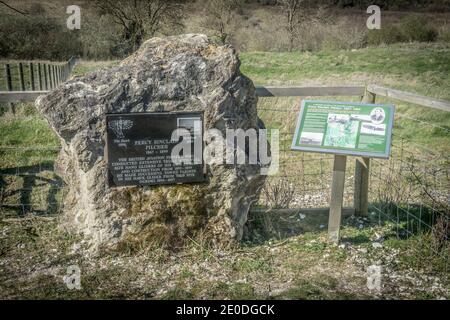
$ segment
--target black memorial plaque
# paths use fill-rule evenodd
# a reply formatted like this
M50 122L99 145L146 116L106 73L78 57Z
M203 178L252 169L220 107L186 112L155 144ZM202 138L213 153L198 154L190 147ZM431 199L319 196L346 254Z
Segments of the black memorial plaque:
M203 156L194 161L194 150L202 150L203 132L203 112L177 112L173 113L144 113L122 114L106 114L107 130L107 142L108 182L110 187L165 185L204 182L205 178L203 170ZM185 140L191 147L191 155L180 155L191 159L191 163L176 164L171 160L172 149L184 139L181 138L177 141L172 141L172 132L178 128L186 129L191 133L191 138ZM198 145L194 147L194 141Z

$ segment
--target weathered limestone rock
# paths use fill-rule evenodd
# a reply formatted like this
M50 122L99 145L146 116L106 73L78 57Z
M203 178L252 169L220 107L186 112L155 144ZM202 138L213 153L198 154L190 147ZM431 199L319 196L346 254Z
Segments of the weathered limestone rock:
M232 47L215 45L205 35L184 35L173 37L152 39L143 44L140 50L115 67L72 79L37 101L37 107L61 139L62 149L56 164L57 171L67 184L69 191L65 201L65 213L63 222L85 236L95 248L115 248L122 245L129 246L165 245L171 247L178 247L189 237L206 239L219 246L226 246L241 239L244 225L250 205L255 201L263 181L259 165L207 165L207 183L198 185L111 188L107 188L107 170L104 151L106 137L105 113L114 113L188 111L204 111L205 130L215 127L225 133L225 129L240 129L258 128L255 90L251 81L240 73L238 59Z

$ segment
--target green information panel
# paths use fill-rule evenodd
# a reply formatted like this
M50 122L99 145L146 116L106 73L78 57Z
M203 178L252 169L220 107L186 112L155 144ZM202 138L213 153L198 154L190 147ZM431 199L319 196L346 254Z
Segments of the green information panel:
M389 158L390 152L393 122L395 109L394 105L386 105L317 101L303 101L292 146L292 150L361 156L375 158Z

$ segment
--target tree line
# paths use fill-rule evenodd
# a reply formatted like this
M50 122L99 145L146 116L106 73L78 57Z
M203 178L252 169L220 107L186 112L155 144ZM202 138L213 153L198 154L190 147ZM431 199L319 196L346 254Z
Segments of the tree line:
M0 57L20 59L37 59L62 60L74 55L95 59L121 58L135 51L147 39L159 34L167 35L185 32L185 22L191 18L194 11L200 18L201 31L213 36L219 43L232 43L237 28L236 21L246 7L253 5L271 6L281 14L280 24L285 33L288 51L294 50L299 31L312 19L317 19L316 11L325 8L344 8L348 7L364 9L370 4L377 4L386 9L409 8L426 8L450 7L450 0L378 0L321 0L317 1L309 0L207 0L203 1L185 0L95 0L82 3L82 28L78 30L69 30L66 26L67 16L62 5L59 14L50 11L37 1L26 7L18 5L16 1L0 1Z

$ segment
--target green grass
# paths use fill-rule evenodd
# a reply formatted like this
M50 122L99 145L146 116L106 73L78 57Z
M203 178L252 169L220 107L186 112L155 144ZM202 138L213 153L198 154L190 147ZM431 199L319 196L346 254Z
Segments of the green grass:
M81 61L75 65L75 66L72 73L73 76L79 76L98 70L102 68L106 68L116 66L119 64L119 61L113 60L109 61Z
M4 146L31 147L37 148L42 147L59 147L59 142L54 133L50 130L47 122L36 115L31 116L8 118L4 117L0 118L0 135L2 136L1 143Z
M363 84L367 80L379 77L392 81L397 80L402 89L416 89L420 93L450 100L450 92L442 89L450 87L450 44L400 44L387 47L376 47L350 51L324 51L316 53L274 53L270 52L244 53L239 54L242 61L241 70L257 84L301 83L319 79L323 79L327 82L341 82L342 78ZM409 83L402 83L402 79L409 79Z
M59 140L46 121L38 114L33 105L29 104L20 104L16 106L17 114L13 115L3 109L3 114L0 118L0 153L0 168L24 167L42 164L52 162L56 157L58 149L60 145Z

